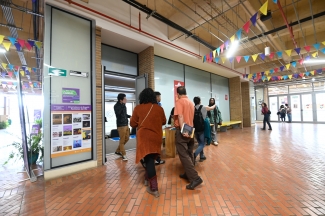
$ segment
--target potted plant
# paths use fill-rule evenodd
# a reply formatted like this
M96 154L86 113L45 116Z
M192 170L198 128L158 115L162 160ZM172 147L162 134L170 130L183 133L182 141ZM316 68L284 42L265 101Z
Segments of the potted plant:
M4 121L0 122L0 129L6 129L9 125L7 121Z
M43 158L44 152L44 148L42 144L42 139L43 135L40 129L37 134L36 134L30 134L27 138L27 144L28 150L27 155L29 163L30 164L35 164L39 157L41 161ZM15 161L18 159L23 159L23 152L22 143L18 142L13 142L13 143L8 146L10 146L14 147L14 150L9 154L9 158L8 159L4 164L5 166L11 159L15 159ZM42 121L43 120L36 120L39 122L36 122L39 126L41 129Z

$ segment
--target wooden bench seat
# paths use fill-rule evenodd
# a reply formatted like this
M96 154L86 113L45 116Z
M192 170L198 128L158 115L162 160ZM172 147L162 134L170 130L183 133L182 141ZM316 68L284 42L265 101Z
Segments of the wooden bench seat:
M224 121L226 122L222 122L222 125L218 125L218 129L219 127L221 132L226 132L228 127L237 128L241 128L242 121Z

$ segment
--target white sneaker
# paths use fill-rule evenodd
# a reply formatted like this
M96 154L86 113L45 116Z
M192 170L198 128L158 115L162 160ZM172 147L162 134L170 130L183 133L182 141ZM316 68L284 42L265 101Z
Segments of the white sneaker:
M128 161L128 159L126 155L123 155L122 158L123 161Z
M218 144L218 142L213 142L213 143L216 147Z

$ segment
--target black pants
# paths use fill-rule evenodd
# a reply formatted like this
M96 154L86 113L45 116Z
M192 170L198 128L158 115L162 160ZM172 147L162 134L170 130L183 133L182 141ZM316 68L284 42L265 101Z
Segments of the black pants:
M269 119L270 119L270 115L268 114L264 114L263 125L263 129L265 129L266 125L267 122L269 129L272 129Z
M155 163L155 159L157 156L157 154L149 154L144 157L144 160L146 164L146 169L148 176L149 180L150 179L155 176L156 176Z

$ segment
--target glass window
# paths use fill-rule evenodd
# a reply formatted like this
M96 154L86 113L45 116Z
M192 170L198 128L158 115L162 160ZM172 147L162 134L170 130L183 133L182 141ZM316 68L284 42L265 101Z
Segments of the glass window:
M271 86L269 87L268 88L268 94L271 95L275 95L288 94L288 86Z
M184 69L182 64L172 61L156 56L154 57L155 71L155 91L159 91L161 94L161 101L163 109L164 109L167 120L167 122L171 111L174 106L174 81L180 81L184 82Z
M279 109L278 102L278 97L276 96L271 96L273 97L269 97L269 108L271 112L270 119L272 121L278 121L278 115L275 113L277 113Z
M259 121L263 120L264 116L261 113L262 108L262 104L264 101L264 89L262 88L257 88L255 89L256 101L256 119Z
M312 83L298 83L300 84L291 85L289 86L289 90L290 94L300 93L305 92L311 92L312 90Z
M216 102L219 107L222 114L223 121L230 121L230 117L229 100L229 85L228 78L223 77L213 74L211 74L212 92L212 97L215 98ZM207 100L206 102L202 104L207 104L208 102Z
M317 93L316 96L316 104L317 120L319 122L325 122L325 93Z
M314 91L325 91L325 82L321 81L323 82L315 82L313 83L314 87Z
M185 84L187 92L188 98L192 101L195 96L200 96L202 105L208 105L209 100L211 97L210 73L194 68L186 66L185 67ZM216 99L216 103L218 103L217 98Z

